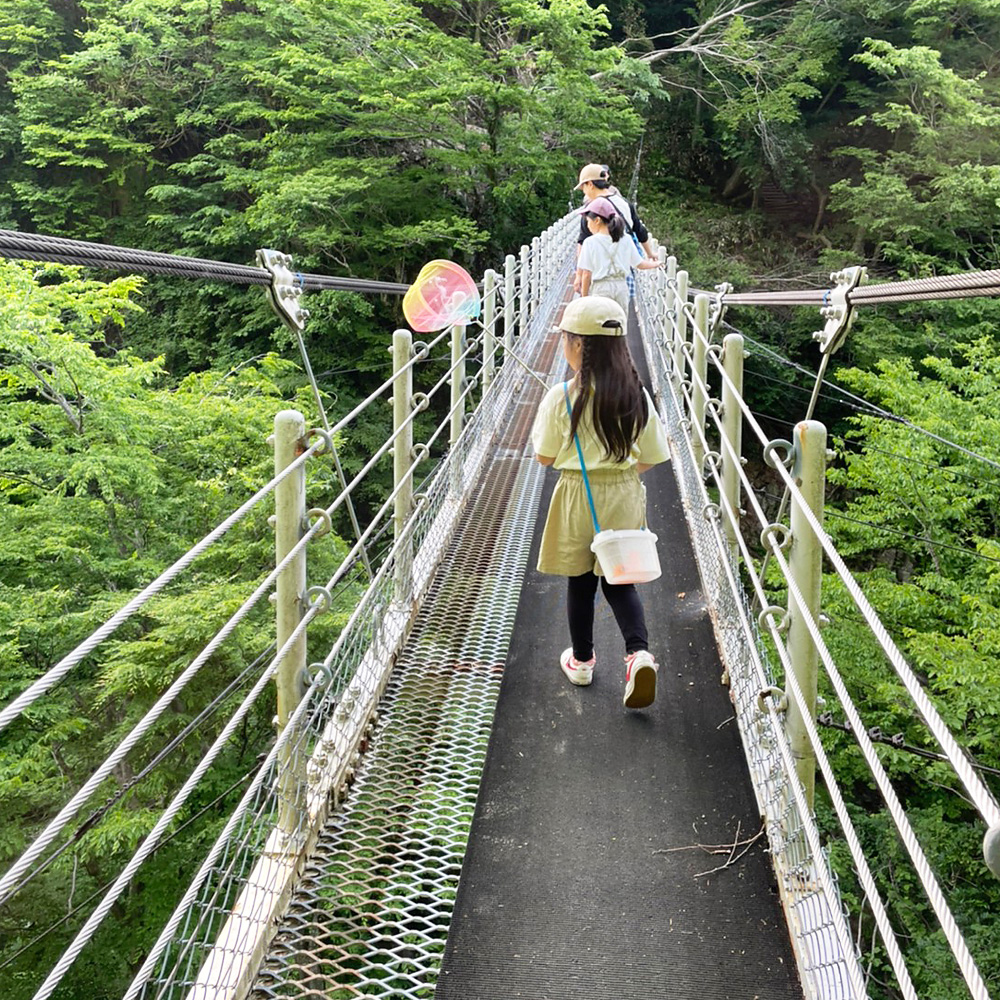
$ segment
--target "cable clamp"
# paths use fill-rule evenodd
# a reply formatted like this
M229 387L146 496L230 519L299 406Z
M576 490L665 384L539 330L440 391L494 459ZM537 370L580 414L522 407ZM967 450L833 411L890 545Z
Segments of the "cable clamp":
M868 273L864 266L853 266L831 274L834 287L824 294L823 303L819 311L821 316L826 322L822 330L814 332L813 339L819 342L821 353L832 355L842 344L851 326L854 316L854 309L848 300L851 291L863 281Z
M314 539L324 536L332 531L332 520L330 515L325 509L319 508L311 508L306 512L303 526L303 530L307 532L314 528L313 518L320 526L313 536Z
M789 704L787 694L779 687L773 685L763 689L758 693L757 700L758 708L762 715L767 713L767 707L765 699L771 697L775 699L775 710L779 712L786 712Z
M256 259L259 266L271 274L271 284L267 291L268 299L273 310L286 325L298 332L303 331L310 312L302 308L299 301L303 291L302 275L292 272L292 257L275 250L263 248L256 251Z
M321 438L322 446L314 452L315 456L333 453L335 451L331 434L324 429L320 428L312 428L307 431L305 436L307 440L316 437Z

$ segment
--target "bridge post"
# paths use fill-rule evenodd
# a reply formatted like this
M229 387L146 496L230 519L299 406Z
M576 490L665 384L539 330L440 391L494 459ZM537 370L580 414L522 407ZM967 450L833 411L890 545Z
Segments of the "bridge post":
M743 392L744 340L741 334L731 333L724 338L722 359L723 369L728 379L722 386L722 427L727 447L722 447L722 491L724 499L724 508L728 508L729 514L724 513L723 525L733 562L738 558L737 538L739 529L740 507L740 485L739 470L742 454L742 414L738 402Z
M522 245L520 249L520 307L518 331L521 336L525 335L528 326L530 299L531 291L529 249L528 245Z
M542 283L542 240L536 235L532 240L532 258L531 273L532 277L531 288L531 313L534 314L540 303Z
M408 329L398 329L394 331L392 348L394 377L393 388L393 430L396 435L392 449L395 498L394 503L394 536L397 542L402 537L413 510L413 422L409 419L413 409L413 367L409 363L413 355L412 334ZM397 548L394 578L395 599L402 604L409 601L412 589L412 542L408 542L405 551Z
M515 275L516 259L511 253L505 256L504 293L504 345L507 350L513 349L514 341L515 306Z
M456 324L451 327L451 357L450 396L451 403L450 434L449 441L450 447L454 447L464 426L464 408L462 397L466 382L466 368L463 352L465 348L465 325Z
M488 390L495 376L496 330L496 285L497 273L492 269L487 269L484 273L483 316L482 320L483 332L482 392L484 396Z
M276 565L281 563L301 539L306 516L305 468L303 464L275 487L275 551ZM301 622L306 591L306 558L304 547L277 577L275 599L277 649L282 649ZM290 838L299 830L305 774L296 739L288 739L277 766L279 810L277 825L282 834ZM306 667L306 638L303 633L293 644L279 665L276 674L277 700L276 727L280 736L302 697ZM306 430L303 414L293 410L283 410L275 415L273 439L276 475L280 474L302 454Z
M814 800L816 757L804 724L805 712L815 721L818 679L818 651L807 626L807 614L815 623L819 620L822 572L822 549L804 513L804 504L822 522L825 491L826 451L827 432L823 424L812 419L798 423L794 430L793 465L791 471L800 489L793 490L790 521L791 545L788 559L790 575L804 601L803 609L790 594L788 607L789 619L788 650L790 663L806 704L800 706L795 699L789 699L785 725L797 772L811 809Z
M684 349L687 337L687 315L685 311L688 289L688 271L681 270L676 273L676 294L674 300L675 325L674 332L674 372L675 386L679 393L685 376L686 366Z
M700 294L695 297L694 310L694 328L692 332L692 341L693 353L691 379L691 438L696 470L702 470L705 453L704 437L705 433L705 414L707 402L707 367L709 296L705 294Z
M663 322L663 347L673 366L674 320L673 316L676 300L675 286L677 275L677 258L672 255L666 258L664 281Z

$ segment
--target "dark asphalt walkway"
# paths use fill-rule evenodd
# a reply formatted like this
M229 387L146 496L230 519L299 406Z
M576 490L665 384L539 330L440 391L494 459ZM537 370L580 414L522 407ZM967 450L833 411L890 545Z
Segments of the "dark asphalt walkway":
M503 682L451 930L435 995L438 1000L628 1000L642 998L724 1000L802 1000L764 836L746 850L760 823L710 623L672 471L663 464L646 473L650 526L658 533L663 576L640 588L646 609L652 649L660 664L657 701L648 711L632 712L623 709L623 646L610 610L601 598L595 624L597 668L590 688L573 688L559 671L558 654L568 643L562 578L542 576L533 570L541 526L557 473L549 472Z

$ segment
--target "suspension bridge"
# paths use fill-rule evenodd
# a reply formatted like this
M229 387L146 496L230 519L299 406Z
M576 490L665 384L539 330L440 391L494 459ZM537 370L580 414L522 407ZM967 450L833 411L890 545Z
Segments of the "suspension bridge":
M724 319L738 305L813 305L821 311L820 375L863 304L1000 293L1000 272L867 286L860 268L838 273L827 291L754 294L690 288L687 273L660 249L664 269L640 275L629 337L670 436L672 461L647 474L651 526L659 536L664 575L643 592L661 675L657 703L644 714L621 709L622 667L606 607L598 608L597 676L591 689L569 688L556 665L564 640L561 583L533 571L539 520L554 480L532 457L527 433L544 385L566 376L553 329L569 297L578 217L569 214L484 277L481 320L416 342L408 329L392 334L393 374L351 412L332 418L317 386L311 423L294 409L276 414L272 439L276 474L237 510L0 711L0 738L145 606L255 510L273 511L276 563L130 732L0 876L0 905L38 885L35 877L64 850L82 813L163 714L261 602L274 603L276 641L260 657L252 685L119 874L76 918L58 963L37 971L34 999L72 996L72 972L154 852L173 835L191 799L254 707L277 691L276 737L246 778L242 796L139 960L124 1000L301 997L469 998L807 998L917 997L908 943L898 939L819 731L818 678L830 689L908 858L915 888L932 908L948 946L955 983L980 1000L991 992L904 808L823 633L821 562L836 572L883 658L978 818L984 880L1000 877L1000 808L974 763L950 732L822 527L827 429L812 417L816 394L788 440L772 440L742 397L744 340ZM404 287L300 274L284 254L261 250L256 268L3 232L0 255L261 286L298 340L308 374L302 293L327 288L400 292ZM392 412L384 438L361 470L348 481L335 444L364 415ZM366 588L330 644L311 640L349 574L363 574ZM777 519L764 512L743 466L750 453L766 460L785 489ZM327 542L336 516L353 528L331 574L316 580L309 555ZM845 846L862 892L853 904L842 894L827 851L830 838ZM392 464L392 490L368 517L354 499L372 471ZM341 487L336 495L308 496L306 469L325 462ZM871 980L871 947L858 939L863 921L885 959L889 985ZM821 829L814 811L819 784L837 829ZM759 534L764 558L747 542Z

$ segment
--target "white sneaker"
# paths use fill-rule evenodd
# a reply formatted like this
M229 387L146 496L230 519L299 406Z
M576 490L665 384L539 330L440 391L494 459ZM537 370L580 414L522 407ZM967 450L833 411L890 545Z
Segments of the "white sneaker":
M589 661L579 661L573 655L572 646L563 651L560 657L560 664L563 672L573 685L584 686L591 685L596 658L592 656Z
M654 702L658 665L648 651L640 650L625 657L626 669L626 684L623 702L626 708L646 708Z

